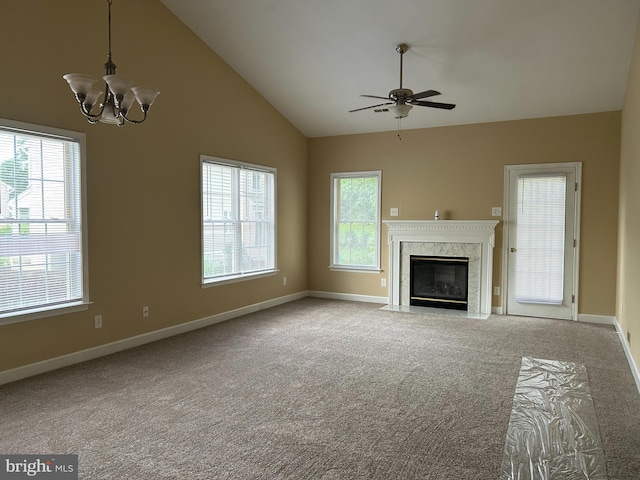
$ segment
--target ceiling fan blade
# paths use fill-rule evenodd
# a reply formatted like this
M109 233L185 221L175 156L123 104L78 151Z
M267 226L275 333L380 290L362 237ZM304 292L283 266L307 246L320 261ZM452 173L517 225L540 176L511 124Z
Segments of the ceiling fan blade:
M360 95L361 97L372 98L385 100L389 100L389 97L385 97L369 95Z
M429 107L449 110L453 109L457 105L453 104L436 102L426 101L414 101L416 102L411 102L411 105L416 105Z
M368 109L380 107L385 105L389 105L394 103L392 102L386 102L388 103L379 104L352 110L349 111L349 113L355 112Z
M413 95L412 94L412 98L417 100L418 99L425 98L441 94L440 92L433 90L425 90L427 91L420 92Z

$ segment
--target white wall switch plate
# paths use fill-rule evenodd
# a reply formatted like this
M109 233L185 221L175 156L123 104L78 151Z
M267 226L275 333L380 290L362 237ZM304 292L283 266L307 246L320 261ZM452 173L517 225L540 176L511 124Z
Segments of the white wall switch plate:
M399 209L394 207L390 209L390 216L398 216L399 214Z

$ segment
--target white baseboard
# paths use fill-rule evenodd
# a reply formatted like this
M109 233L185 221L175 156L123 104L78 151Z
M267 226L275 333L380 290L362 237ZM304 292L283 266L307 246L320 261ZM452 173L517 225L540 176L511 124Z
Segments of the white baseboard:
M615 317L611 316L600 315L586 314L578 314L578 321L580 322L591 323L609 325L615 325L616 321Z
M503 308L501 307L496 307L492 306L491 311L492 314L502 315L503 313Z
M309 295L307 291L297 293L277 298L214 315L177 325L157 330L121 340L42 361L0 372L0 385L8 383L43 373L97 358L121 351L208 326L248 314L303 298Z
M626 336L615 316L609 316L585 314L579 314L578 321L600 324L610 325L614 326L617 332L630 368L639 393L640 393L640 373L631 353L629 346L626 340Z
M313 291L309 291L308 295L312 297L333 299L351 301L373 303L388 304L390 299L386 296L374 296L354 294L350 294L331 292Z
M640 394L640 373L631 353L629 346L627 342L625 333L623 332L622 328L616 318L614 316L614 324L624 351L638 390Z

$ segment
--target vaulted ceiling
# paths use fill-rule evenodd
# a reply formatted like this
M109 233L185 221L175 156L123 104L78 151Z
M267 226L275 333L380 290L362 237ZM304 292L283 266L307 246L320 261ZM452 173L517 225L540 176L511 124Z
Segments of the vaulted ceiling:
M307 137L395 130L399 123L390 112L377 113L372 109L352 113L348 111L385 101L359 97L363 94L386 97L389 91L399 87L400 57L394 46L403 42L410 46L404 57L403 87L418 92L432 88L442 93L430 100L457 104L453 111L416 106L402 122L402 129L429 127L619 110L622 105L640 5L639 0L160 0Z

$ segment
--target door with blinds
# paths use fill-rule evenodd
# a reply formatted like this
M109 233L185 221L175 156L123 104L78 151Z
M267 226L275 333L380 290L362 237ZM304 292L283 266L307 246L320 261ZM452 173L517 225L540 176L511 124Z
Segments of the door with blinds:
M507 166L505 171L506 205L505 245L506 249L506 314L577 320L577 307L578 275L577 271L581 167L580 163L535 165Z

